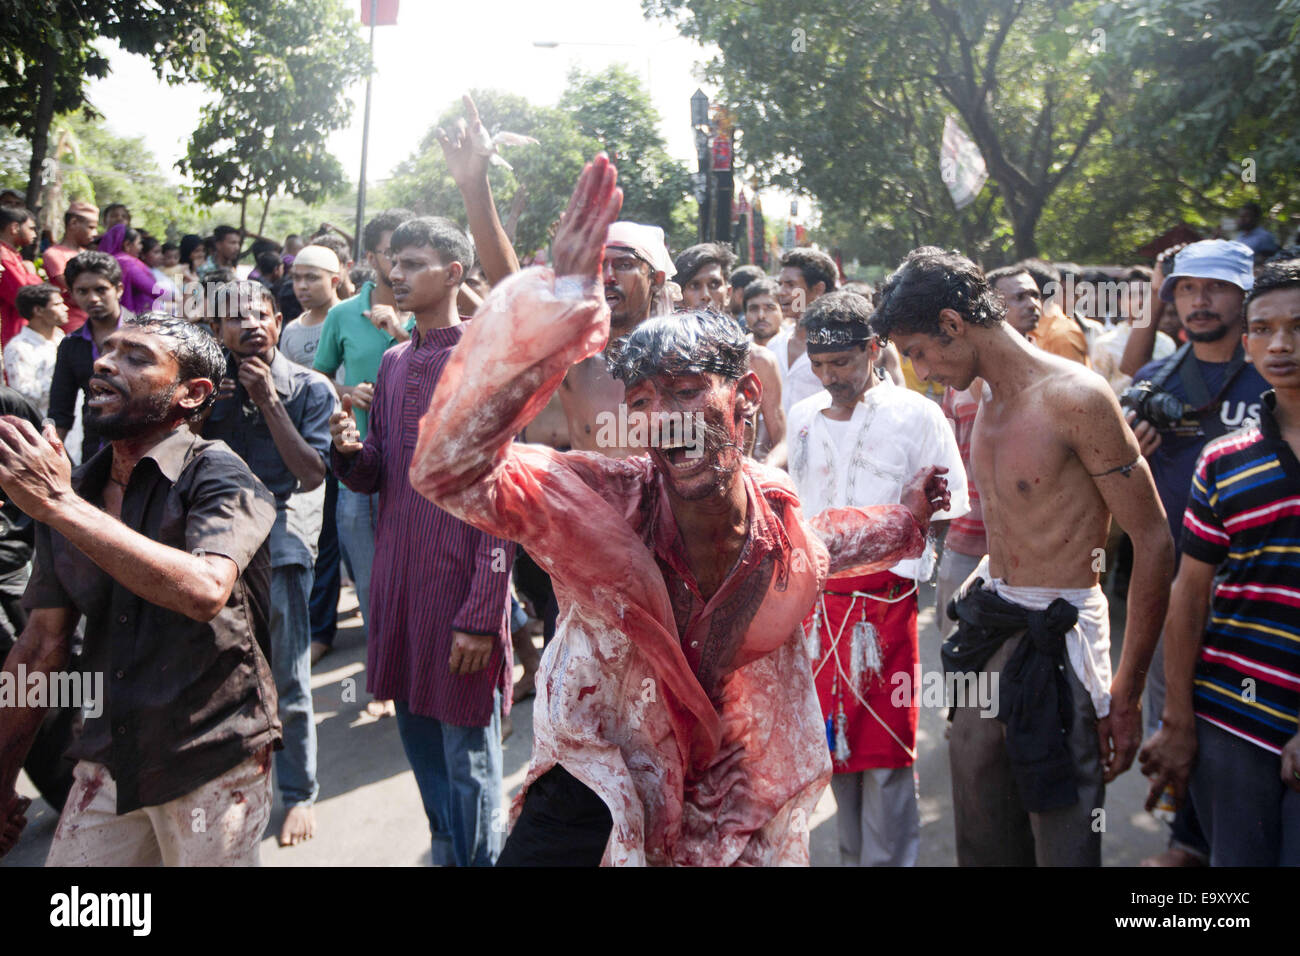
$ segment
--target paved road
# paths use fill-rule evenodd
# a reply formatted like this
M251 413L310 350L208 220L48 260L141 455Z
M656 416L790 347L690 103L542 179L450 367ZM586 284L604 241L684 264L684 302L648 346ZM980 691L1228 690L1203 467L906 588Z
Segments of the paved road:
M262 864L272 866L417 866L430 864L427 822L393 719L373 720L364 713L365 646L361 623L351 591L345 590L336 649L319 663L313 672L313 692L318 734L321 789L316 839L297 847L279 849L274 839L284 814L278 802L263 843ZM920 864L930 866L952 866L955 862L948 760L942 708L922 709L918 734L918 772L922 831ZM1107 795L1107 832L1102 844L1105 865L1131 866L1165 846L1161 825L1141 809L1146 782L1132 769L1111 786ZM58 819L56 813L36 797L22 841L0 866L41 865ZM513 709L514 732L504 747L505 786L512 796L522 784L531 747L531 700ZM828 787L810 823L813 865L838 865L834 800ZM924 610L919 621L922 668L927 672L939 670L938 635L932 610ZM1111 608L1116 634L1122 631L1122 606ZM20 780L19 791L34 796L36 792L24 775Z

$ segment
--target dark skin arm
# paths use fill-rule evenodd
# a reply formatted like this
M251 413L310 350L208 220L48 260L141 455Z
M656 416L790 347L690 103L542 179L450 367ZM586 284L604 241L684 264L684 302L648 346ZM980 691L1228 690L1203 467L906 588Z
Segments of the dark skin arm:
M38 434L31 424L12 415L0 417L0 484L5 496L36 521L50 525L126 589L147 601L199 621L211 621L226 604L240 572L232 559L217 555L199 556L163 545L135 531L77 495L70 485L70 463L52 428L48 426L44 435Z
M259 357L254 356L242 360L239 369L239 379L252 400L261 411L271 433L276 448L285 464L298 481L302 491L310 491L322 484L326 476L326 466L320 455L305 440L294 425L273 384L269 365Z
M472 98L467 93L463 98L466 115L449 130L438 129L437 134L449 169L464 199L470 231L488 283L495 285L512 273L519 271L518 261L508 236L499 219L488 179L490 156L481 155L473 145L472 131L480 124L480 117Z
M15 791L16 780L48 708L28 707L0 707L0 858L14 846L26 822L25 813L31 798L21 797ZM8 679L16 681L19 665L23 666L29 678L36 673L47 674L65 669L69 658L68 641L74 631L79 616L70 608L33 610L21 635L5 660L3 670L12 676Z

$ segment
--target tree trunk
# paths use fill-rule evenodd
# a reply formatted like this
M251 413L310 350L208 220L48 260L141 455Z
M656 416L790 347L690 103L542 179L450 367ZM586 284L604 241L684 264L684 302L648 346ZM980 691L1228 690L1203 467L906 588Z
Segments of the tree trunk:
M268 191L264 198L264 205L258 229L258 236L265 236L265 225L269 211L269 206L272 194L272 189L268 189Z
M32 150L25 201L28 209L34 211L38 205L42 186L42 171L48 147L49 132L53 117L57 77L57 50L48 42L43 46L41 67L38 81L39 85L37 107L31 144Z

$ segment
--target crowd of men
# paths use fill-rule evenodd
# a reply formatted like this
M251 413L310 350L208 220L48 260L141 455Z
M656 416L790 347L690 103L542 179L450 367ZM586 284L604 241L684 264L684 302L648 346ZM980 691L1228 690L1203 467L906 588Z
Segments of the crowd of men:
M21 253L39 247L30 211L0 203L0 313L6 386L0 389L0 620L7 678L78 672L104 676L102 708L0 698L0 855L19 839L29 802L14 790L21 768L60 814L49 864L253 864L279 786L285 847L313 838L319 779L310 668L332 649L343 575L355 588L367 637L368 711L394 719L428 818L434 862L441 865L807 864L809 816L829 784L844 865L914 865L921 845L916 772L918 716L933 676L944 687L959 865L1100 865L1105 787L1138 760L1171 836L1156 865L1300 864L1300 461L1300 261L1243 209L1240 236L1169 248L1150 267L1098 268L1030 260L987 272L958 252L918 247L877 287L846 280L835 258L811 247L788 250L772 277L713 242L670 253L661 226L621 220L617 171L603 154L588 164L555 231L548 266L522 270L491 195L477 113L468 98L466 118L439 136L470 225L388 209L364 224L359 271L339 230L277 244L226 226L171 247L133 230L128 208L70 204L62 240L39 251L43 277ZM502 740L512 704L535 694L531 766L503 828ZM936 593L944 674L922 673L917 617ZM1122 647L1113 673L1108 596L1126 604Z

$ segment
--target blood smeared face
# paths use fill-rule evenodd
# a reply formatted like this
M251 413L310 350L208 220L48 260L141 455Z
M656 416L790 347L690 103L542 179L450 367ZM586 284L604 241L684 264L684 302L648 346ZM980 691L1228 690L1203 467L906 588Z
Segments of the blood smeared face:
M655 424L648 431L648 454L666 480L670 494L690 502L723 493L739 475L744 454L744 422L759 405L762 387L756 374L748 371L738 382L713 373L664 374L642 379L627 387L626 403L630 416L645 415Z

